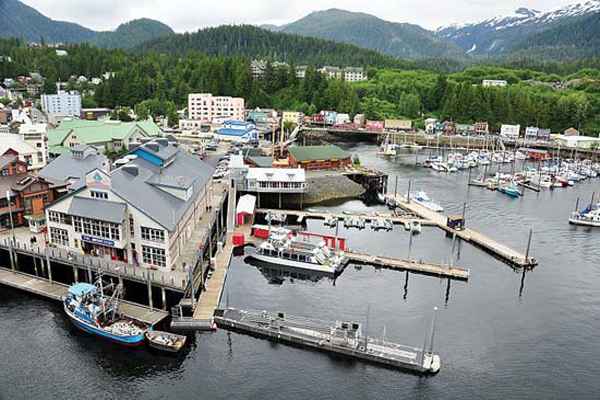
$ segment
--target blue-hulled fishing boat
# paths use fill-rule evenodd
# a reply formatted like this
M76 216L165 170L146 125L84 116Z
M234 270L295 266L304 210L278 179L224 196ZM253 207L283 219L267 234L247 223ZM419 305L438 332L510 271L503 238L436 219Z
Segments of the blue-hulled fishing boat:
M516 198L517 198L522 195L518 188L514 184L510 184L510 185L501 186L497 189L502 193L508 195L509 197Z
M136 346L144 343L144 335L151 328L139 322L124 318L119 313L118 308L121 285L117 287L110 298L103 295L101 278L99 278L100 285L94 285L86 283L76 283L69 288L68 293L63 300L64 310L75 326L84 331L126 346Z

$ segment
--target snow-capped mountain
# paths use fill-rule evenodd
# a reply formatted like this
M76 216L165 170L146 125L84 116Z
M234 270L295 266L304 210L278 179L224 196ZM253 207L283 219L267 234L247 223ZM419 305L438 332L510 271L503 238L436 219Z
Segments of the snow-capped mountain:
M479 22L461 25L453 25L440 28L435 32L439 38L452 41L464 50L466 54L474 56L479 55L499 55L511 51L516 43L522 43L524 39L531 35L538 34L548 29L555 28L558 24L571 23L581 18L600 12L600 0L590 0L546 12L525 8L519 8L512 15L496 17Z

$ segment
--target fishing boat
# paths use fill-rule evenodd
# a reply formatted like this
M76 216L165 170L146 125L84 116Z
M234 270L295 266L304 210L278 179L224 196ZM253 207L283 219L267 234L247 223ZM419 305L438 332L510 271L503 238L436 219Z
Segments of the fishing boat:
M174 353L180 351L186 343L187 337L185 336L163 331L146 331L145 336L146 340L149 346L155 349L163 351L170 352Z
M85 283L77 283L69 287L68 293L63 300L64 311L75 326L84 331L126 346L137 346L144 343L144 334L152 328L138 322L122 317L119 312L119 299L122 294L122 285L118 284L110 298L105 296L103 290L102 277L100 277L96 285Z
M517 187L513 182L512 184L499 186L497 190L506 195L513 198L517 198L522 195L521 194L521 193Z
M314 236L313 237L296 235L288 229L282 228L273 228L269 234L269 238L258 247L256 253L251 255L252 258L272 264L280 265L321 272L336 273L341 271L349 261L343 251L333 250L328 247L326 242L321 238Z
M420 205L430 210L437 212L442 212L445 210L441 206L431 200L427 194L423 190L411 195L411 200Z

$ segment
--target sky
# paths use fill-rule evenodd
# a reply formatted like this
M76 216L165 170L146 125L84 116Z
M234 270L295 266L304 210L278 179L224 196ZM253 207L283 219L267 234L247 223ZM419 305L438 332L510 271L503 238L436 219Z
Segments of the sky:
M21 0L53 19L75 22L94 30L113 30L121 23L141 17L156 19L172 27L176 32L195 31L203 27L227 24L283 24L299 19L311 12L331 8L338 8L369 13L389 21L414 23L430 29L454 23L474 22L500 15L509 15L520 6L545 11L578 2L575 0L368 0L194 0Z

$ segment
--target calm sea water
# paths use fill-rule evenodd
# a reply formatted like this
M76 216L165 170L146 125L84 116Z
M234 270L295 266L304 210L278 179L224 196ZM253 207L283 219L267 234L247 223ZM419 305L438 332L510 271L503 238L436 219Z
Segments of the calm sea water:
M532 193L516 200L478 188L467 188L467 174L442 175L413 167L413 155L393 161L378 159L373 146L362 145L351 148L367 164L391 173L390 190L394 191L394 178L397 174L399 190L406 191L408 179L413 179L413 188L424 189L450 213L461 213L463 202L468 202L467 214L468 224L524 251L530 226L534 229L532 253L541 264L525 276L468 244L460 244L460 258L454 263L472 269L470 282L459 282L399 272L349 266L337 280L290 278L275 280L265 271L244 262L244 256L233 259L224 301L241 308L266 309L330 320L343 318L365 321L369 312L369 334L382 335L385 328L387 340L422 347L435 306L439 306L435 348L442 358L442 369L437 376L425 378L224 331L193 335L189 349L176 357L159 355L146 350L122 349L81 333L70 325L58 304L0 287L0 399L111 399L115 398L158 399L174 398L191 399L456 399L596 399L600 397L600 341L597 336L600 329L600 231L570 226L566 221L578 196L589 200L593 191L600 192L599 180L590 181L569 189ZM408 233L397 227L392 233L341 230L352 248L404 258L408 253ZM451 259L452 241L435 228L427 228L412 241L411 256L437 262ZM360 201L353 201L321 208L345 210L368 210ZM328 232L319 221L309 223L310 230Z

